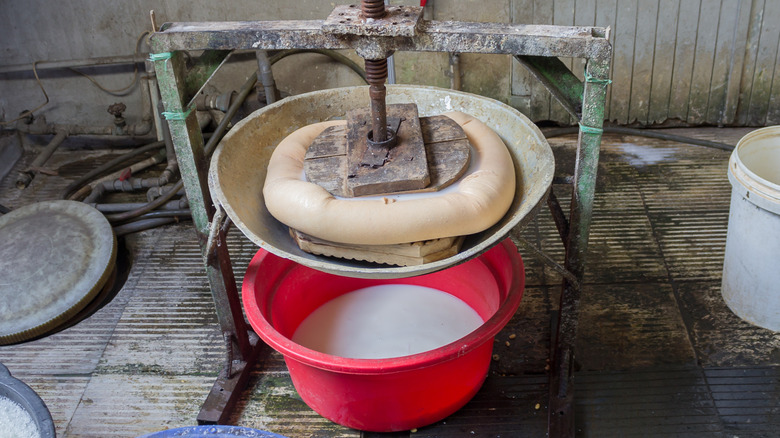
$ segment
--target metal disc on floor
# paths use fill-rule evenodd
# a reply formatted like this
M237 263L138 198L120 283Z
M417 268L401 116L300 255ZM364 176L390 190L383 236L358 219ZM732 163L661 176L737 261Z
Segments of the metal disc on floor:
M36 337L60 325L79 312L94 298L107 282L115 265L117 243L110 224L99 211L81 202L58 200L27 205L0 217L0 318L0 345L18 342Z

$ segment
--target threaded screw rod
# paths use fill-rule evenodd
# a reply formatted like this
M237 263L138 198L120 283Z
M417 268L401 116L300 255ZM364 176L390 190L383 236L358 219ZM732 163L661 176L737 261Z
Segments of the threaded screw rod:
M365 18L380 18L384 16L386 12L385 7L384 0L361 0L361 12Z

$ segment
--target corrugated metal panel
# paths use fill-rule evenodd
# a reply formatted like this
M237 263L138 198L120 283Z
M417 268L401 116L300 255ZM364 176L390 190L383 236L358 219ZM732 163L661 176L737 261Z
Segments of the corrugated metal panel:
M612 84L607 95L607 119L621 123L660 124L670 119L693 124L764 125L780 123L780 78L779 43L780 0L493 0L445 1L429 0L426 17L438 20L480 21L611 27L614 49ZM159 21L323 19L330 11L334 2L267 0L260 6L249 0L226 3L200 0L185 2L179 0L123 2L108 7L98 0L76 0L64 6L40 0L27 1L24 8L12 7L10 0L0 0L0 28L6 30L0 44L1 64L29 64L36 60L60 60L133 53L138 35L149 29L148 10L155 9ZM463 90L507 101L537 121L548 120L571 123L571 118L543 87L532 80L522 66L506 57L463 55ZM76 74L56 72L44 75L43 82L53 103L38 112L56 123L109 124L104 106L113 99ZM446 54L400 54L396 61L400 81L447 87ZM43 98L31 73L0 76L0 118L9 119ZM125 66L92 71L106 88L123 88L132 80L132 68ZM137 87L121 98L129 106L125 116L130 121L140 118L140 95ZM328 86L351 85L352 73L343 68L343 75L331 78ZM580 60L563 60L581 77L584 65ZM395 3L420 4L415 0L391 0Z
M780 123L780 100L776 95L780 93L780 79L773 81L776 76L780 76L780 66L778 66L778 42L780 38L780 27L776 26L780 19L780 2L773 0L754 0L752 5L750 26L747 39L743 77L738 112L739 124L760 125L771 123Z
M763 125L780 123L780 78L780 61L779 53L780 28L775 25L780 19L780 2L769 0L690 0L683 2L671 0L513 0L513 23L597 26L611 27L613 48L612 85L607 95L606 119L622 124L634 123L651 124L675 121L691 124ZM563 123L572 122L543 88L532 82L517 64L512 70L512 102L522 109L526 109L521 103L528 100L527 111L534 121L551 120ZM581 75L582 62L565 60L577 75Z

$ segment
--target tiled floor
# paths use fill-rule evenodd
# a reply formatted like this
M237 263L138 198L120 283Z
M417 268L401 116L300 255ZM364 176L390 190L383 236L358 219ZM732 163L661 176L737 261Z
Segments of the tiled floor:
M731 188L726 175L728 152L644 138L607 135L603 142L577 349L576 408L578 434L585 437L628 436L780 437L780 335L745 323L729 312L719 293ZM136 234L126 241L133 260L128 281L111 303L80 324L47 338L14 346L0 347L0 362L39 392L51 411L60 437L130 437L168 428L194 424L199 407L223 364L223 345L193 229L186 223ZM551 314L557 307L560 277L532 254L523 250L528 285L519 312L496 338L490 376L474 400L450 418L410 433L415 437L538 437L546 434L547 362ZM296 394L279 354L273 353L258 366L232 420L236 424L268 430L292 437L357 437L361 433L331 423L310 410ZM60 177L40 175L24 193L13 187L14 172L0 184L0 203L12 208L38 200L53 199L69 179L113 155L113 151L65 151L57 152L48 166L60 167ZM552 220L544 210L526 229L513 231L560 261L564 254ZM257 248L234 230L229 242L238 282ZM676 129L678 134L734 143L749 129ZM572 163L574 137L551 138L560 170ZM559 198L566 205L566 187L554 187Z

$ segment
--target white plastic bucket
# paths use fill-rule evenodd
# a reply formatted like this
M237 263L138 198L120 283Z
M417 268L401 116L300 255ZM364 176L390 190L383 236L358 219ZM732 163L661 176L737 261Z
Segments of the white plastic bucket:
M722 295L729 308L739 317L755 325L780 332L780 125L756 130L744 136L738 143L729 160L728 176L732 186L732 191L722 283Z

